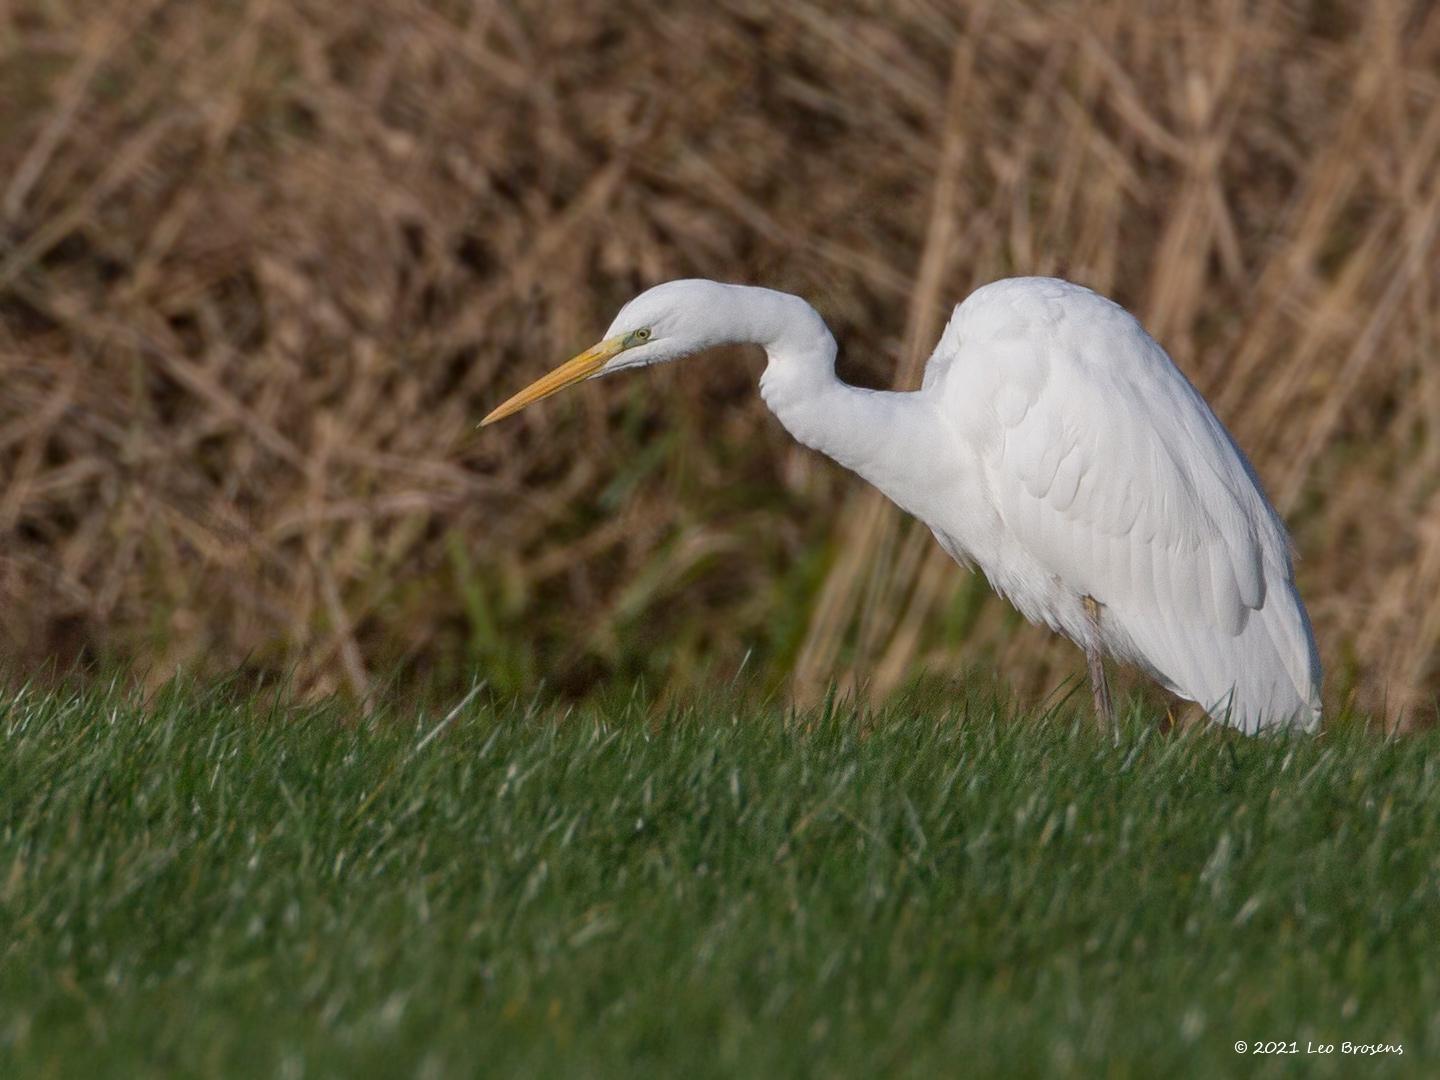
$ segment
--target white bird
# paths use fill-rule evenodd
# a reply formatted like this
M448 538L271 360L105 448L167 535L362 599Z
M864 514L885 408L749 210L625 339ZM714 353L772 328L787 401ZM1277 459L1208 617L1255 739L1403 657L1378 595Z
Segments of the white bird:
M722 344L759 344L769 360L759 383L764 402L796 439L859 474L930 528L940 544L961 566L975 565L1026 618L1060 632L1085 650L1097 712L1107 725L1112 719L1102 657L1136 665L1178 696L1199 703L1215 721L1252 733L1289 726L1314 731L1320 720L1320 663L1309 621L1294 580L1289 537L1245 456L1198 392L1133 316L1109 299L1062 279L1006 279L981 287L955 308L915 392L884 392L852 387L835 376L836 342L819 314L801 298L773 290L701 280L673 281L651 288L624 306L601 341L512 397L485 418L482 427L580 380L679 358Z

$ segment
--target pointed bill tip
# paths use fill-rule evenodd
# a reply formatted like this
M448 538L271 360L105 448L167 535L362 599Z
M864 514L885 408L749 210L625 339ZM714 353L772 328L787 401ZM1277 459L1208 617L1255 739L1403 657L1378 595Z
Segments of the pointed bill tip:
M493 410L479 422L476 429L485 427L567 387L595 375L614 356L624 348L623 338L617 337L602 342L571 359L528 386Z

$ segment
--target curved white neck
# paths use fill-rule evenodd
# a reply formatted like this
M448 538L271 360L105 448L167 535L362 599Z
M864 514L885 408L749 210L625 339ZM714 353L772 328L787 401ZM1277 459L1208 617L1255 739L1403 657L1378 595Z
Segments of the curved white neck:
M760 381L761 398L799 443L825 454L870 481L907 510L918 515L925 509L899 497L895 483L913 472L917 464L910 450L922 430L931 430L940 420L932 405L918 393L872 391L843 383L835 374L836 342L820 315L802 298L768 289L736 287L730 322L739 332L734 341L761 345L766 351L768 363Z

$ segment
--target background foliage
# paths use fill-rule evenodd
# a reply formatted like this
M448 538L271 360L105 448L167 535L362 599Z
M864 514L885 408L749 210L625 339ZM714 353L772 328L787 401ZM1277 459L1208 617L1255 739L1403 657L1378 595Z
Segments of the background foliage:
M847 672L884 694L917 675L996 665L1034 696L1079 670L1074 651L1026 625L853 478L789 442L753 394L756 359L739 351L581 389L474 438L472 425L493 403L594 339L619 304L648 283L685 274L766 283L810 297L842 341L842 374L871 386L911 386L950 306L978 283L1010 273L1061 273L1113 295L1143 318L1247 447L1294 531L1331 697L1400 716L1432 708L1440 627L1440 374L1435 367L1440 176L1440 9L1424 2L946 4L731 0L675 5L623 2L17 0L0 12L0 646L14 660L124 658L162 676L179 667L291 674L309 692L369 690L377 671L458 683L476 662L494 689L583 692L614 675L683 688L749 667L806 695Z

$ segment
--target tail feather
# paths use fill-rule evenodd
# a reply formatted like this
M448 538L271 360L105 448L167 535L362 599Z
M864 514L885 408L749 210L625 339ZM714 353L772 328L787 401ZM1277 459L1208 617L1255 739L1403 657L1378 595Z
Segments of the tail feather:
M1216 722L1235 727L1249 734L1291 728L1312 732L1319 727L1321 668L1308 617L1288 573L1268 573L1263 606L1248 610L1238 633L1232 635L1213 625L1178 625L1163 612L1152 611L1128 618L1118 611L1131 639L1147 643L1141 663L1170 690L1201 705Z

